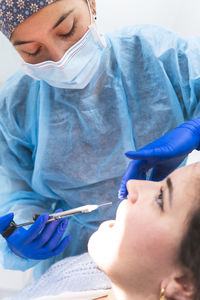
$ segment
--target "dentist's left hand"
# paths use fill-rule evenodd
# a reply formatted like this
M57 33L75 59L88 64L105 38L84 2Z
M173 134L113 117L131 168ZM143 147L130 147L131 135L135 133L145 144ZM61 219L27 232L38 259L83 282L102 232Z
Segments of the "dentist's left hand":
M13 253L20 257L38 260L48 259L49 258L59 254L65 249L69 242L71 238L70 236L66 236L66 237L62 239L64 233L68 223L67 219L60 221L54 221L46 225L49 215L46 213L40 216L28 230L27 230L22 227L16 228L14 232L6 239L8 246ZM3 216L0 220L0 225L3 217L4 218L7 216Z

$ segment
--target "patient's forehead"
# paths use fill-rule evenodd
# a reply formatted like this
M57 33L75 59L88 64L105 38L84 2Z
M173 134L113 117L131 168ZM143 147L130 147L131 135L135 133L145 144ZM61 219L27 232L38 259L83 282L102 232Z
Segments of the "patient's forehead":
M186 180L187 181L191 180L191 182L195 182L194 181L198 182L199 179L200 181L200 162L198 162L180 168L175 170L170 176L174 178L179 177L184 181Z
M196 189L200 189L200 162L199 162L197 163L196 163L189 165L184 168L186 172L185 171L186 175L185 176L188 181L195 185ZM184 174L183 175L184 177Z
M200 162L198 162L181 168L177 170L170 175L173 180L176 190L178 189L178 190L182 191L185 196L191 197L195 200L199 200L199 204L200 202Z
M193 186L195 193L196 191L197 201L198 199L200 204L200 162L196 163L191 165L191 174L190 181L193 182Z

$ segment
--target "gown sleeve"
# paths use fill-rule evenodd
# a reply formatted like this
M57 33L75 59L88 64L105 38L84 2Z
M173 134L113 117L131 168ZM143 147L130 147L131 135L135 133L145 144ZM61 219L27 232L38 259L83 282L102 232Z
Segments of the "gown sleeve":
M35 141L37 137L37 105L39 92L39 88L37 82L30 84L32 79L23 75L19 72L13 76L7 81L0 94L0 216L10 212L14 212L14 219L18 224L32 219L32 216L36 213L48 212L51 208L52 202L39 194L32 188L32 176L34 168L34 153L36 145ZM26 270L39 262L33 260L20 258L11 253L4 238L0 236L0 261L3 267L7 269L22 270ZM32 106L27 105L27 101L32 101Z

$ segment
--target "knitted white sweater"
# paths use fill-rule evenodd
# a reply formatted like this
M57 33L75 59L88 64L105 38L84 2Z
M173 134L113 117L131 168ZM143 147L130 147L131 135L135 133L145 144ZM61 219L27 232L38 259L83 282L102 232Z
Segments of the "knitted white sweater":
M52 299L64 299L62 297L65 293L65 299L92 299L96 298L94 296L98 297L106 295L111 286L110 280L108 278L104 273L100 271L87 253L81 255L72 257L66 258L58 262L53 265L37 280L20 292L5 300L24 300L35 299L41 297L46 297L41 299L51 299L50 295L51 296L56 296L56 298L53 297ZM78 294L77 292L88 292ZM90 292L93 298L91 298L89 294ZM79 298L73 298L73 294L74 297L78 296ZM67 298L67 292L70 297ZM96 291L93 296L93 291ZM58 297L60 294L61 298Z

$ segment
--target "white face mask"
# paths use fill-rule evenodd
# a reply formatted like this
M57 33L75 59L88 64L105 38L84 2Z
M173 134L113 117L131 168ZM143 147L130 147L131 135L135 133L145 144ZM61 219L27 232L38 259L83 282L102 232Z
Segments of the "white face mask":
M23 62L21 63L21 67L24 71L26 73L35 79L40 80L46 81L49 85L60 88L77 89L81 89L85 87L90 81L97 70L101 59L103 50L105 49L106 45L104 37L100 35L98 31L95 22L89 26L89 29L81 39L69 49L66 52L62 58L58 62L50 61L46 61L41 63L35 64L30 64ZM92 16L89 1L88 3L92 21Z

